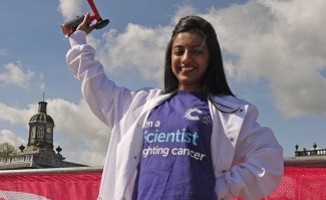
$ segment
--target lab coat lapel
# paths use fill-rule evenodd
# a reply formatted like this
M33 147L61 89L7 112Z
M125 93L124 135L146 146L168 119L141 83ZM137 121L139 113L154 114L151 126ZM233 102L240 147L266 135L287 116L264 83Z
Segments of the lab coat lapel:
M210 97L209 107L213 118L213 131L211 140L211 144L212 160L214 169L215 176L218 177L223 174L224 171L228 171L232 164L236 143L241 129L245 114L244 105L231 101L235 99L234 97Z

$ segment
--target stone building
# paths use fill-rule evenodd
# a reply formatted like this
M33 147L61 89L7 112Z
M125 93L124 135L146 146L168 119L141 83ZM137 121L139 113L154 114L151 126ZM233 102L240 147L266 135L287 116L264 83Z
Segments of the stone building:
M19 148L20 152L17 155L4 158L0 158L0 170L17 169L27 169L50 168L80 167L85 167L85 165L64 161L65 159L61 154L62 149L59 145L54 151L53 139L55 138L53 136L55 124L51 116L47 114L47 102L43 101L38 102L38 113L34 115L30 118L29 125L29 131L28 142L26 147L22 144Z

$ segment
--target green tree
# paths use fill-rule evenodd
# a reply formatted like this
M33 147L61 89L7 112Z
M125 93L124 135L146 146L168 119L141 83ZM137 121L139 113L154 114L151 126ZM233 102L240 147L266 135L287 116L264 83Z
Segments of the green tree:
M13 156L18 154L17 151L14 146L6 142L4 143L0 143L0 158L6 158L10 156Z

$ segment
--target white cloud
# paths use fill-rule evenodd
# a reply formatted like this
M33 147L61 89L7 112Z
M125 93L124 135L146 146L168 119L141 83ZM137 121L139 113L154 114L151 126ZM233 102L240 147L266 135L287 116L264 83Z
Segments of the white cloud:
M0 102L0 120L3 121L9 122L12 124L22 124L20 123L26 124L35 112L37 109L36 105L32 108L30 104L30 107L27 109L20 109L13 107L11 107L7 105Z
M157 27L153 29L139 25L133 24L128 24L124 33L118 35L112 30L105 35L106 45L102 51L98 53L99 58L105 67L106 72L111 72L118 69L132 69L139 70L145 79L160 80L161 81L164 67L164 57L166 45L171 31L171 27Z
M54 99L52 100L48 100L48 114L53 117L55 124L55 131L62 134L61 137L66 139L70 145L67 147L63 147L63 151L67 157L73 158L77 158L83 163L94 166L101 165L104 163L104 159L109 139L110 129L98 119L94 115L90 110L87 104L82 99L78 104L74 104L66 101L62 99Z
M171 21L172 26L174 27L175 23L176 25L178 21L182 18L189 15L196 15L198 12L194 7L187 3L184 4L178 7L177 11L176 12Z
M48 100L48 113L55 119L56 125L56 129L61 132L68 135L74 139L80 138L81 134L83 135L82 139L92 139L94 136L94 134L101 136L106 136L106 134L100 131L107 127L95 117L84 100L81 100L79 104L74 104L70 102L66 101L62 99L54 99L52 100Z
M26 145L25 144L26 142L23 138L19 137L14 133L11 130L5 129L1 130L0 131L0 139L1 143L7 142L8 143L12 145L16 148L17 151L18 149L18 147L22 144Z
M234 55L238 59L225 61L232 67L229 71L235 79L239 81L249 81L263 78L269 81L271 91L277 106L282 113L287 117L293 117L326 113L326 92L326 79L320 72L326 68L326 49L325 45L320 45L326 42L324 35L326 34L326 29L323 25L323 20L326 16L324 10L326 7L326 2L321 0L309 1L300 0L292 1L250 1L245 4L232 6L222 10L212 10L204 15L213 22L218 34L223 50Z
M0 81L3 82L8 85L14 85L25 89L29 87L30 86L30 82L32 79L35 73L34 72L30 70L26 70L24 71L23 67L19 62L17 63L10 63L4 66L5 70L4 72L0 73Z
M65 21L69 21L73 19L77 16L83 15L85 13L82 13L82 1L80 0L60 0L59 3L58 9L61 13Z

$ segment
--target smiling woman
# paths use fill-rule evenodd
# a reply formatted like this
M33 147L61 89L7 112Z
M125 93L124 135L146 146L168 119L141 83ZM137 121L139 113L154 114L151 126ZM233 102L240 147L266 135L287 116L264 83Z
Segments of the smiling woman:
M280 181L283 173L283 151L270 128L260 126L257 122L258 112L255 106L234 96L226 80L220 48L214 28L209 22L198 16L188 16L183 18L177 23L167 47L165 67L164 89L154 88L149 88L133 91L123 87L117 87L105 74L102 64L95 59L95 49L86 43L86 33L93 32L88 22L89 13L84 20L69 37L71 48L67 54L67 61L74 76L80 80L84 96L95 115L113 129L111 136L98 199L107 200L150 200L155 199L176 200L202 200L231 199L235 197L250 200L259 199L269 194L276 188Z

